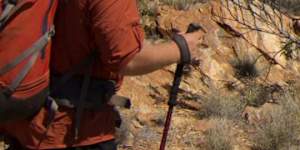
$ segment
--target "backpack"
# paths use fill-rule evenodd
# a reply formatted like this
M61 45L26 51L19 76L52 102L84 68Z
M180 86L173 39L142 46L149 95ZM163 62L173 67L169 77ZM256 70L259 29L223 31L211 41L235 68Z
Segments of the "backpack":
M49 77L49 67L51 43L50 40L54 33L53 21L57 5L57 0L2 0L0 3L0 123L25 119L32 117L44 106L48 95Z

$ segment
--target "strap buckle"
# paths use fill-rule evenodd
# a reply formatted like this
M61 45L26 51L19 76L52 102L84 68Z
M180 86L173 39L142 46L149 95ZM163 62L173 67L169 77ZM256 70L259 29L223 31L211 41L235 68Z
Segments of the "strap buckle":
M56 32L55 31L55 26L53 24L48 32L48 37L50 38L54 36Z
M4 87L6 88L1 89L1 91L0 91L2 94L8 98L12 96L14 92L14 90L13 89L9 87Z
M55 115L58 110L59 107L57 103L56 102L52 97L48 96L46 100L46 102L45 106L47 110L49 113L49 115L46 122L46 127L48 128L53 120L54 120Z
M59 106L58 105L54 99L52 97L48 96L46 102L46 107L49 111L50 110L54 112L58 111Z

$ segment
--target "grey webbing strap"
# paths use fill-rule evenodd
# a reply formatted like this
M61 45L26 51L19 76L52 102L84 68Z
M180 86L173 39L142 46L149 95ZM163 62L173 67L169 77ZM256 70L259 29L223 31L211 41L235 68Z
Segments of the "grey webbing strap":
M114 106L117 106L123 108L129 109L131 107L131 103L129 98L123 96L117 95L113 95L108 101L108 103ZM56 97L55 102L58 104L56 105L63 106L69 108L76 108L76 106L70 101L72 100L66 99L57 99ZM83 106L85 110L86 109L90 109L94 110L98 109L103 106L98 104L99 105L92 103L94 102L84 102Z
M56 103L55 99L51 98L53 97L48 96L46 100L46 110L47 108L49 115L48 113L48 117L45 126L46 124L46 128L49 129L51 122L54 120L56 112L58 111L59 107L60 106Z
M55 93L55 91L59 90L62 85L63 85L71 79L75 74L80 72L84 67L88 67L86 72L85 73L83 82L80 95L79 101L76 105L75 103L76 110L75 114L74 137L75 140L78 139L79 135L79 131L82 114L85 108L84 106L88 91L90 81L90 77L92 69L92 65L95 60L96 55L97 57L97 52L95 51L93 52L79 64L77 65L73 68L65 75L61 78L58 84L54 87L52 89L50 93ZM65 101L65 100L60 101L54 100L56 101L58 105L66 106L70 108L70 107L74 107L73 104L70 103ZM61 102L63 103L58 103Z
M35 63L39 55L39 53L38 52L42 50L47 44L49 41L49 40L54 33L54 28L50 28L52 29L43 36L30 48L24 51L24 53L23 53L2 69L0 69L0 75L2 75L9 71L19 63L23 60L31 55L30 59L29 60L25 65L21 71L12 82L9 86L5 88L4 93L7 95L5 96L10 96L16 89L20 84L29 72Z
M109 103L115 106L118 106L122 108L130 109L131 105L130 99L126 97L117 95L113 95L111 99L110 98Z
M24 60L35 53L39 52L40 51L46 46L50 39L54 34L55 32L54 27L52 27L49 32L46 33L37 41L29 48L23 52L23 53L19 55L14 59L12 60L7 64L1 68L0 69L0 75L3 75L8 72L15 67Z
M0 17L0 22L4 21L9 15L13 10L17 4L18 2L18 0L2 0L5 2L3 2L5 6L5 7Z
M60 99L56 98L54 99L58 106L64 106L62 107L73 108L71 109L75 108L75 106L72 102L71 104L71 100L67 99Z
M7 88L6 86L5 94L9 96L10 95L15 91L22 81L26 76L31 69L32 67L35 63L38 57L38 53L35 53L29 60L27 64L26 64L22 70L11 83Z
M7 4L6 4L4 9L0 17L0 21L2 25L3 23L1 22L6 22L4 21L8 19L6 19L11 11L13 11L13 9L14 9L16 5L9 3Z
M179 63L185 64L189 64L191 61L191 56L188 45L184 37L183 36L176 33L175 32L172 36L173 41L176 43L179 48L181 56L181 62Z
M84 110L84 106L85 100L87 96L88 91L90 82L90 78L92 69L92 65L90 65L89 67L88 65L88 70L86 72L84 76L84 78L81 90L79 101L76 107L75 118L75 137L74 135L75 140L77 140L79 136L79 132L81 120L82 114Z
M26 2L22 2L18 3L18 0L6 0L5 3L5 7L3 13L1 14L0 21L0 29L3 29L9 19L11 19L12 16L17 13L17 11L21 9Z

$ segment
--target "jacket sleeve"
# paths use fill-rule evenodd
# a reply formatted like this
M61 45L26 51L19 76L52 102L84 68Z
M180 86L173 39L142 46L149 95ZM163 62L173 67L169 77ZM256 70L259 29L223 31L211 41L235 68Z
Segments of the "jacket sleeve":
M90 0L89 10L90 14L92 29L92 33L94 36L96 46L100 53L100 59L106 67L100 69L106 69L104 70L113 74L118 74L123 67L125 67L134 56L137 53L141 50L142 44L144 37L144 33L142 28L140 24L140 17L138 11L136 0Z

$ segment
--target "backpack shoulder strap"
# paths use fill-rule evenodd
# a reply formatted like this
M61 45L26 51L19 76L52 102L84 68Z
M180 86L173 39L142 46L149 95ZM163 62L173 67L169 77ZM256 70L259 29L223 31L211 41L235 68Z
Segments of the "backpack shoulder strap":
M8 72L12 69L14 68L21 62L30 56L42 50L48 42L50 39L55 33L54 26L53 27L35 42L31 47L27 49L22 53L16 57L16 58L12 60L4 66L0 68L0 76L3 75Z
M21 54L10 62L1 68L0 69L0 76L5 74L11 70L17 65L24 60L29 57L30 57L29 61L27 62L21 71L12 82L10 85L3 90L3 93L8 96L10 96L20 84L21 82L26 76L32 67L35 63L38 57L39 52L43 50L43 49L48 43L51 38L54 34L54 27L53 27L46 33L36 42L29 48L26 50Z
M5 7L0 17L0 21L2 22L2 21L6 20L6 19L13 10L17 4L17 1L15 0L8 0L4 1L4 3Z
M23 8L23 5L24 7L26 3L27 4L34 3L35 1L16 0L4 0L4 9L1 15L0 16L0 31L4 28L7 23L19 10Z

